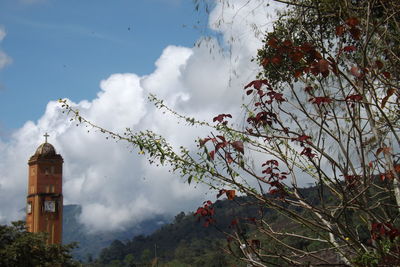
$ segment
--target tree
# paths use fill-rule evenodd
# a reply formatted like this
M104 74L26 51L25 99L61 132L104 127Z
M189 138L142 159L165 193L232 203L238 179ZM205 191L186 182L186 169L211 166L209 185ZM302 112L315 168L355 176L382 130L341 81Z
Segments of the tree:
M0 266L79 266L78 262L74 262L70 253L75 244L65 245L46 245L46 235L27 232L25 227L25 223L21 221L17 222L13 222L11 226L3 225L0 226Z
M154 96L149 97L157 107L168 111L191 124L211 128L211 134L198 141L199 149L196 153L182 147L178 153L162 136L150 131L135 133L129 129L123 134L114 133L93 124L62 100L62 104L78 121L92 126L116 139L124 140L147 152L150 160L169 165L190 183L195 180L206 183L220 195L233 200L238 193L254 197L250 205L260 207L260 216L256 218L233 218L231 223L236 232L227 233L229 244L227 252L254 266L280 265L333 264L371 266L400 264L399 224L400 192L400 153L399 73L400 61L400 4L394 0L353 1L349 0L330 1L289 0L280 2L288 5L279 15L272 32L267 33L262 47L255 58L261 67L258 77L243 88L249 99L246 108L246 124L238 127L229 122L232 114L221 114L213 118L214 124L177 114ZM288 217L286 228L272 227L264 216L266 209L272 209ZM320 188L316 199L305 198L299 185L301 180L311 181ZM212 202L207 202L195 213L204 219L206 225L214 224L214 208ZM259 240L250 238L242 229L246 225L260 236ZM262 240L269 240L270 247L260 246Z

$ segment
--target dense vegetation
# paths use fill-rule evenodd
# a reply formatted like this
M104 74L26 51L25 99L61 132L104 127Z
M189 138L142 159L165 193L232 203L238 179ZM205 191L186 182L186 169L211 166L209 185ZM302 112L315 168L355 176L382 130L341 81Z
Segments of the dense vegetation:
M26 231L25 222L21 221L18 222L13 222L11 226L5 225L0 225L0 266L8 267L21 266L27 267L54 266L78 266L78 263L73 260L70 253L75 244L65 245L49 245L45 243L47 238L45 234L35 234Z

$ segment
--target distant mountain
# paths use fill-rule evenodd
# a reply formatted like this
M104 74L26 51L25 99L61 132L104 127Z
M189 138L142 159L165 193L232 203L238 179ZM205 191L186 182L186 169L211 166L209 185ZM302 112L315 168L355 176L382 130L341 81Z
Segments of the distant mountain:
M107 247L116 239L125 241L131 239L135 236L142 235L149 235L171 220L162 216L158 216L150 220L147 220L137 225L130 227L123 231L112 231L89 234L84 226L78 219L82 210L80 205L65 205L63 211L63 243L65 244L73 242L78 242L79 247L74 250L73 254L76 259L83 261L88 261L93 258L97 257L99 253L103 248Z

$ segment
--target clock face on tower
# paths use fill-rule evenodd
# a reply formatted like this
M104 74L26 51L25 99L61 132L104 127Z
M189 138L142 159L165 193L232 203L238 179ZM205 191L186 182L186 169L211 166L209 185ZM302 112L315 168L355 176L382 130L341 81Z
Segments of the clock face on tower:
M27 212L29 215L32 211L32 204L33 203L29 202L27 204Z
M55 212L56 210L56 208L55 201L46 200L44 203L44 208L45 212Z

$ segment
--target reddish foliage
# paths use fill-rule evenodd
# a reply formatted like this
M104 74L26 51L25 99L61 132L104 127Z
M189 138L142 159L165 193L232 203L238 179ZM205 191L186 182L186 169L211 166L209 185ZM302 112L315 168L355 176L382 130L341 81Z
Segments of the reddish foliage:
M213 204L210 200L203 202L203 207L199 207L195 213L194 212L194 216L199 216L198 218L199 222L202 217L204 221L203 227L207 227L211 224L215 223L216 222L214 218L213 217L215 213L215 211L213 207Z
M229 200L233 200L235 197L235 192L237 191L233 190L228 190L226 191L226 195L228 199Z
M213 160L214 160L215 155L215 151L211 151L209 154L209 155L212 161Z
M312 44L308 43L305 43L301 45L300 48L303 52L307 52L306 53L311 51L315 49L314 48Z
M362 77L362 75L359 68L357 66L353 66L352 68L351 66L350 72L352 75L358 78Z
M295 70L294 77L298 78L299 77L303 74L303 71L301 70Z
M298 62L302 59L303 59L304 55L305 54L300 51L296 51L290 55L290 57L293 61L297 63Z
M261 65L265 67L266 66L268 65L270 61L269 58L265 58L261 61Z
M279 164L277 160L270 160L266 161L266 162L262 164L262 168L263 167L267 165L272 165L279 166Z
M349 31L354 40L359 40L361 36L361 30L357 28L353 28L349 29Z
M382 99L381 108L384 108L388 100L396 91L396 89L392 88L387 91L387 95Z
M384 66L384 65L380 60L376 60L375 63L375 64L378 69L382 69Z
M225 155L225 160L226 160L228 164L230 164L234 161L233 158L232 158L230 153L228 152L226 152Z
M345 181L348 187L351 188L358 184L359 181L361 177L358 175L344 175Z
M389 238L392 242L396 237L400 236L400 231L391 224L389 223L372 223L371 228L371 239L374 240L379 240L383 238Z
M253 86L255 89L259 90L263 84L268 85L269 85L267 80L255 80L251 82L244 87L244 89L246 89Z
M357 50L355 46L351 45L347 46L346 45L343 49L344 52L353 52Z
M217 199L218 198L224 194L227 196L228 200L233 200L235 198L236 192L235 190L231 190L221 189L217 195Z
M378 150L376 152L376 156L380 156L378 155L383 152L385 154L390 154L391 150L391 148L389 147L380 147L382 148L378 148Z
M349 26L353 28L354 27L358 25L359 24L359 20L356 18L354 17L350 17L352 18L349 18L346 20L346 24Z
M270 38L267 43L270 47L275 48L279 47L278 46L278 40L275 38Z
M233 219L231 222L231 226L236 226L238 223L239 222L237 218Z
M318 62L318 66L319 70L321 73L329 71L329 63L328 61L324 59L320 59Z
M262 126L267 125L272 126L273 122L276 122L277 120L276 114L271 112L261 111L263 112L259 112L255 117L249 117L247 120L247 122L252 124L257 127L258 126Z
M311 137L306 135L302 135L296 138L292 138L292 141L296 141L303 142L311 138Z
M391 75L389 72L382 72L382 74L386 79L390 79Z
M328 97L313 97L315 98L310 98L312 99L308 100L314 104L317 104L318 106L322 104L328 104L332 102L332 99Z
M282 57L278 55L277 55L275 56L271 59L271 62L276 65L279 65L282 61Z
M239 152L243 154L244 154L244 149L243 142L241 141L233 141L235 142L231 142L232 147Z
M345 28L343 25L339 25L341 26L337 26L336 29L336 35L338 36L342 36L344 33L346 29Z
M210 137L203 139L199 141L200 146L204 146L207 142L211 140L211 141L216 142L216 139L214 138L208 138Z
M300 154L300 155L304 155L308 157L310 160L316 156L316 154L314 153L312 153L312 149L308 147L305 147L301 153Z
M223 122L224 118L232 118L232 115L230 114L221 114L213 118L213 122L219 121L217 122Z
M308 93L312 92L313 88L312 86L308 86L303 89Z
M279 103L286 101L283 97L283 94L275 92L276 91L271 91L266 94L270 97L270 99L271 103L274 99L275 100Z
M358 94L353 94L355 95L350 95L345 98L345 101L359 102L360 101L363 99L362 95Z

